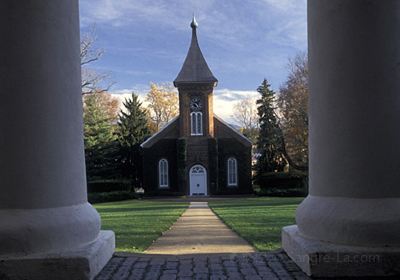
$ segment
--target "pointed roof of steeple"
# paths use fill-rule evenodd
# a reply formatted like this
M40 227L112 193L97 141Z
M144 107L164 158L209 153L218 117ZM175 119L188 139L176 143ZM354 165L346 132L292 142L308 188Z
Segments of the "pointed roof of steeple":
M212 83L216 84L218 80L215 78L207 64L206 60L205 60L198 43L196 30L198 26L197 22L194 16L190 25L192 29L192 38L190 47L187 55L183 65L177 77L174 81L175 86L182 83Z

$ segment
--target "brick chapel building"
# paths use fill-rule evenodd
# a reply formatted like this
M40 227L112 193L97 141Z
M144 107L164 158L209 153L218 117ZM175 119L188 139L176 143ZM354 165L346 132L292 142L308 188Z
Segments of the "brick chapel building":
M146 194L161 195L165 194L174 195L202 195L225 194L241 194L251 192L251 150L252 144L250 140L235 130L214 114L213 109L213 90L218 82L209 68L203 56L198 43L196 31L198 25L194 17L191 24L192 32L192 38L190 47L182 68L174 82L179 92L179 116L170 121L164 128L144 142L141 146L143 151L143 164L144 170L143 183Z

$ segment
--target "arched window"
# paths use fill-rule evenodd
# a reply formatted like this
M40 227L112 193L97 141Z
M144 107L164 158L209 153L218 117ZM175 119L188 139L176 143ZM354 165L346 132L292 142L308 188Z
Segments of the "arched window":
M158 169L159 177L159 187L162 188L168 188L169 186L168 165L168 161L165 159L161 159L159 162L159 171Z
M191 120L191 135L195 136L199 136L203 135L203 123L202 112L193 112L190 114Z
M227 174L228 186L236 186L238 185L237 174L237 160L234 158L229 158L227 162Z

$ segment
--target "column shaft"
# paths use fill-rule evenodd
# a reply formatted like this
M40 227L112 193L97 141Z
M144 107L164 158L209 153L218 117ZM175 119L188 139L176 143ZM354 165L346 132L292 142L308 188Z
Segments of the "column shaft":
M400 181L400 94L400 0L308 0L308 18L310 89L310 157L309 172L310 194L299 206L296 213L297 226L283 228L283 247L294 260L309 274L317 276L361 276L388 275L400 273L400 218L400 189L398 185ZM349 260L340 259L347 255ZM362 257L371 257L366 261Z
M400 181L400 130L395 128L400 124L400 39L398 32L400 25L400 2L395 0L380 1L350 0L309 0L308 5L310 92L310 195L299 207L296 218L300 231L306 236L321 240L354 245L381 245L400 244L400 218L397 214L400 210L400 189L398 185Z
M80 61L80 49L78 0L27 0L21 1L5 0L0 2L0 71L1 96L0 109L0 259L0 274L8 279L91 279L109 259L114 247L114 236L112 232L100 232L100 218L97 212L87 201L83 136Z
M37 208L66 206L86 202L86 185L82 131L82 101L80 92L79 35L78 1L37 1L31 0L17 1L7 0L0 3L0 34L2 41L0 56L0 78L2 97L0 105L0 168L1 188L5 188L0 197L0 208Z

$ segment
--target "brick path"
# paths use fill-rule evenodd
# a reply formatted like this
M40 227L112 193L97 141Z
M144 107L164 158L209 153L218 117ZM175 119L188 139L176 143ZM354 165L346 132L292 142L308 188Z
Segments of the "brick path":
M107 265L96 279L97 280L168 280L177 279L182 280L197 279L208 280L239 279L250 280L267 279L271 280L280 279L284 280L301 279L309 279L287 256L283 251L276 251L265 253L233 254L204 254L171 256L165 255L125 254L116 254Z

